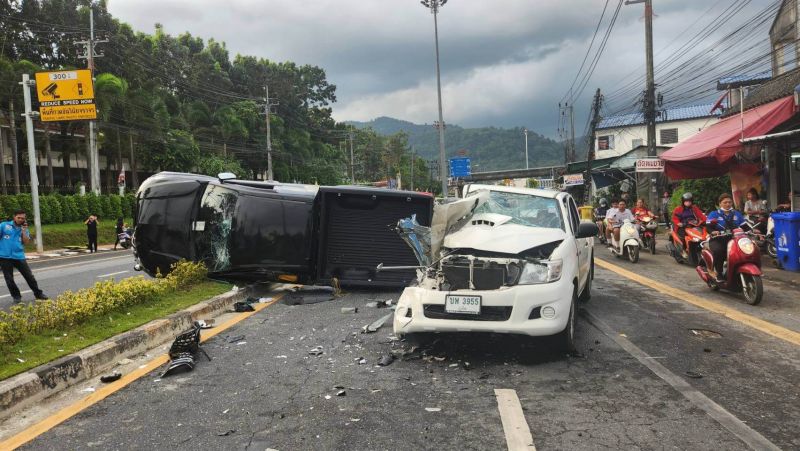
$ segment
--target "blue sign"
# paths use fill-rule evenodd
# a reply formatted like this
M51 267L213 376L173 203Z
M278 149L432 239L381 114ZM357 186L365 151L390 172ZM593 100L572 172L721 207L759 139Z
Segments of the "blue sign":
M449 161L450 177L469 177L471 174L471 162L470 158L464 157L458 158L451 158Z

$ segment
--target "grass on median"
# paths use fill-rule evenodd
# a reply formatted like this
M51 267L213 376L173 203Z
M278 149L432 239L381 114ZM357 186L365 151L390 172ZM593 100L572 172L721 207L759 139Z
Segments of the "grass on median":
M62 249L68 246L87 246L87 226L82 222L71 222L67 223L42 225L42 232L44 236L44 250L51 250ZM98 227L98 244L102 245L107 244L113 244L116 239L116 220L101 221ZM25 246L26 252L35 252L36 246L33 240ZM31 234L35 236L35 231L32 222L29 223ZM125 219L125 223L132 227L133 219Z
M230 290L233 285L217 282L207 281L149 303L135 305L116 310L74 326L43 331L35 335L25 337L0 354L0 380L4 379L87 347L120 333L133 329L150 321L161 318L202 301ZM25 360L22 364L18 359Z

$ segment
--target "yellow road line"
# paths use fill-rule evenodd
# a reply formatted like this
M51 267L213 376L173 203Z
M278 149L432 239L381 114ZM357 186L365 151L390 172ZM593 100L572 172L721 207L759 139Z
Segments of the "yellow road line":
M758 318L717 302L706 299L640 275L608 262L601 259L595 259L595 264L600 267L609 270L643 285L675 298L696 306L719 314L760 331L796 345L800 345L800 333Z
M156 357L143 366L125 375L116 381L102 386L94 392L70 405L10 438L0 443L0 450L13 450L25 444L91 406L99 402L161 366L169 362L168 354L163 354ZM282 293L273 297L272 301L262 304L253 304L255 311L243 313L232 318L219 326L201 332L201 341L204 342L213 337L275 303L281 298Z

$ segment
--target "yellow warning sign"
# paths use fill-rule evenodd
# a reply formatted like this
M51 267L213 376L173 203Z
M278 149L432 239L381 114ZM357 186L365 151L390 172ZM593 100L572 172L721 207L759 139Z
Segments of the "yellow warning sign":
M97 114L94 102L94 95L91 71L87 69L80 70L45 72L36 73L36 90L40 105L39 112L42 121L62 121L96 119Z

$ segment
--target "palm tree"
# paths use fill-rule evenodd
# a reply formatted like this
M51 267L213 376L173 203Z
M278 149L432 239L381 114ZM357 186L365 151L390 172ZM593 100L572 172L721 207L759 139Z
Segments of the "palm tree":
M8 104L8 119L10 128L9 143L11 148L13 175L15 185L15 193L20 193L20 179L18 147L16 132L16 112L15 103L21 96L21 85L15 81L20 80L23 73L31 74L37 72L37 66L26 60L21 60L13 63L5 58L0 58L0 78L3 82L0 85L0 102Z
M227 157L227 143L234 137L238 137L247 138L248 134L248 130L245 124L236 113L234 109L229 106L225 106L217 110L214 115L215 128L223 140L223 156Z
M106 125L105 127L108 133L110 124L111 114L114 108L120 105L126 95L128 88L128 84L126 80L109 73L98 74L94 85L95 93L95 97L98 107L100 120ZM106 167L106 185L110 187L113 183L113 175L111 169L112 154L110 150L107 146L103 146L106 151L107 164ZM117 151L116 166L118 172L121 168L122 162L121 140L119 126L115 130L117 146Z

